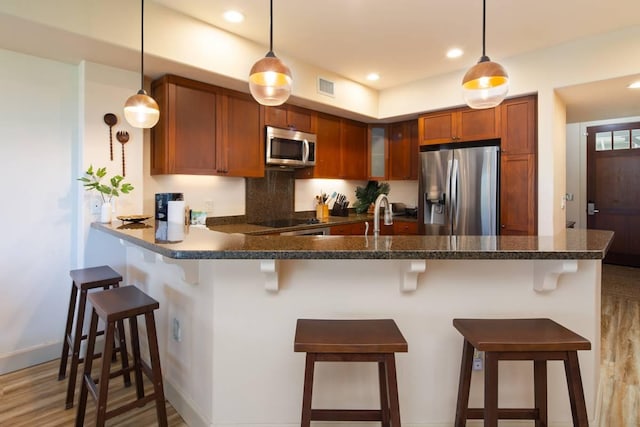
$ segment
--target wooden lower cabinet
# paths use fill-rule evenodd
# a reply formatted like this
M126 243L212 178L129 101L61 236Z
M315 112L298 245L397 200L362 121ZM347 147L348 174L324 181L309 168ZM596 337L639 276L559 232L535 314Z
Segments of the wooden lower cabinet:
M417 222L403 221L396 221L391 225L387 226L383 224L382 219L380 222L380 235L418 235L418 226ZM332 226L330 230L330 235L364 235L366 228L366 222L357 222L359 223L341 224ZM369 221L369 226L368 235L373 235L373 225L372 221Z
M535 235L537 231L537 208L536 173L537 167L535 154L502 154L501 159L500 216L500 235Z

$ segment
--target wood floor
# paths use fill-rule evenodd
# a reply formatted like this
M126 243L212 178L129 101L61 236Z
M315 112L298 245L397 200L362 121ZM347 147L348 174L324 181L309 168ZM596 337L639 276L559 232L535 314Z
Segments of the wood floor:
M602 338L601 352L602 356L601 375L596 408L599 427L640 427L640 269L634 268L603 265L602 303ZM45 426L73 426L76 414L76 408L64 410L66 381L57 381L58 360L0 376L0 426L22 427ZM108 421L106 425L140 427L156 425L155 405L148 405L121 415ZM112 379L110 386L109 402L115 406L135 395L134 387L123 388L121 379ZM169 426L180 427L187 425L167 401ZM94 421L94 406L90 397L84 424L91 425Z

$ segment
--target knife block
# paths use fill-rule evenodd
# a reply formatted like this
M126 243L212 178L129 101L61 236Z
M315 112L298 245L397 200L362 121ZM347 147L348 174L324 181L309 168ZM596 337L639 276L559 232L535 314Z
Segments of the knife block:
M347 207L342 206L337 204L334 204L331 211L331 216L347 217L349 215Z

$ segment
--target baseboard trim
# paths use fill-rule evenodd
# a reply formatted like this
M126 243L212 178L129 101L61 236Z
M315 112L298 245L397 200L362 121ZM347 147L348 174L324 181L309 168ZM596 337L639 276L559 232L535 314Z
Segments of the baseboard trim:
M164 385L165 398L168 400L173 407L183 419L188 426L193 427L209 427L213 425L205 419L195 407L192 402L184 398L180 391L164 377L163 381Z
M62 350L62 341L53 343L43 344L6 354L0 356L0 375L26 368L59 358Z

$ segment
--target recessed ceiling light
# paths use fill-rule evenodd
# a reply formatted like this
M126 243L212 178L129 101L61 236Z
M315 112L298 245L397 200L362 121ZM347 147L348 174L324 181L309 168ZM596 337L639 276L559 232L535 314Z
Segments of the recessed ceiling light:
M367 80L372 81L376 81L380 79L380 78L379 74L375 73L371 73L366 76Z
M636 81L627 86L628 88L633 89L640 89L640 81Z
M223 16L223 18L229 22L235 23L239 23L244 21L244 16L241 12L233 10L231 10L224 12Z
M457 58L462 56L463 55L463 51L461 49L457 48L453 48L449 50L448 50L446 54L447 57L450 58Z

